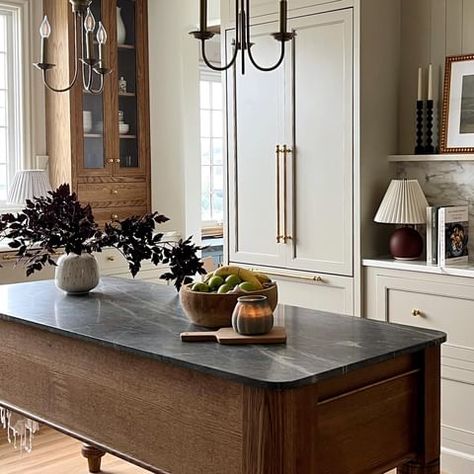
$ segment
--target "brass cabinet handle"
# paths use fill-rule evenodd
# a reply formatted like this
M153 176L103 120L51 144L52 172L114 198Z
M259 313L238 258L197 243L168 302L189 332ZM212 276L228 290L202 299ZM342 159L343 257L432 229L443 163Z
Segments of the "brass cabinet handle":
M308 281L319 283L326 283L322 276L316 275L309 275L295 274L284 272L280 272L267 269L252 268L251 270L256 272L260 272L264 273L269 276L283 277Z
M280 173L280 156L281 150L280 145L276 145L276 204L277 202L276 210L277 216L276 220L277 226L277 231L276 242L280 244L284 237L281 233L281 197L280 182L281 178Z
M116 189L112 189L111 193L115 195L116 195L120 192Z
M283 237L284 243L292 240L292 236L288 234L287 229L287 207L288 181L287 174L288 162L287 164L288 158L288 154L292 154L292 149L286 145L283 145L282 154L283 152L283 165L284 169L283 184L283 205L284 214L283 219L284 239Z
M118 220L119 218L120 217L116 214L112 214L111 217L112 220Z
M115 160L111 158L112 159L108 159L105 161L109 164L113 164Z
M414 308L411 313L413 317L418 317L422 316L422 311L418 309Z

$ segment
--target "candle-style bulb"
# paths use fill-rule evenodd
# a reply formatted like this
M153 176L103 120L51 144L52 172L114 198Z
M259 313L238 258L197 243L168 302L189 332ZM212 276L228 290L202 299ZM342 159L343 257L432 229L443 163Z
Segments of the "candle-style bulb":
M48 19L47 15L45 15L42 22L40 26L40 32L41 38L49 38L49 37L51 34L51 26L48 20Z
M85 31L89 33L94 31L96 24L96 22L94 16L90 10L89 8L86 16L84 21L84 25Z
M97 33L97 42L101 45L105 45L107 41L107 37L108 38L106 30L101 21L99 21L99 25Z

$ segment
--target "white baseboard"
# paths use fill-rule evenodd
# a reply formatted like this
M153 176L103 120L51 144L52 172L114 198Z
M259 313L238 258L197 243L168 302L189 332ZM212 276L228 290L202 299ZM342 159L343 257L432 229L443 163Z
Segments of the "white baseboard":
M474 473L474 456L458 451L451 449L443 447L441 450L441 466L443 474L470 474Z

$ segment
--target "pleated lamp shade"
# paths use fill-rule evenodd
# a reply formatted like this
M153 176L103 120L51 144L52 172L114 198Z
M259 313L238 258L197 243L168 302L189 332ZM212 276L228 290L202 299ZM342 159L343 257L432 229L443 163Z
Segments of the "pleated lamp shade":
M402 224L422 224L426 222L426 209L429 205L418 181L404 179L402 180L392 180L382 201L374 220L379 223Z
M39 197L46 196L51 187L47 170L23 170L16 173L12 184L9 190L8 199L8 204L19 205L24 205L27 199L31 199L34 197Z

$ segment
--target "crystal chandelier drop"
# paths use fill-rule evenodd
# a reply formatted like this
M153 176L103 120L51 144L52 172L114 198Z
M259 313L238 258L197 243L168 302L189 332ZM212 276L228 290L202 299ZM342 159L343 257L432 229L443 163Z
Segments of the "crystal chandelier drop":
M94 54L94 33L96 29L96 21L90 9L92 0L69 0L72 7L74 27L74 73L70 84L63 88L59 88L52 86L48 80L48 72L57 66L49 61L48 41L52 31L47 16L45 16L40 27L41 45L41 58L40 62L34 64L37 68L41 70L43 75L43 81L46 87L53 92L60 93L66 92L72 89L76 83L79 77L79 71L82 71L83 90L92 94L101 94L104 87L104 77L112 71L106 67L104 59L105 54L105 46L107 42L107 31L99 20L95 36L98 46L98 57ZM99 86L95 90L93 87L95 76L99 77Z
M206 52L206 42L214 36L213 32L209 30L207 22L208 10L208 0L200 0L200 25L199 30L189 33L197 39L201 41L201 47L202 57L206 65L211 69L217 71L225 71L237 64L239 50L241 53L241 72L245 75L246 63L246 54L252 65L260 71L267 72L277 69L283 62L285 55L285 43L292 40L295 36L295 32L288 32L288 0L280 0L280 30L272 35L281 45L279 58L273 66L265 67L258 64L252 53L252 48L254 44L251 42L250 25L251 12L250 11L250 0L235 0L235 13L236 35L233 54L229 63L221 66L216 66L209 61Z

